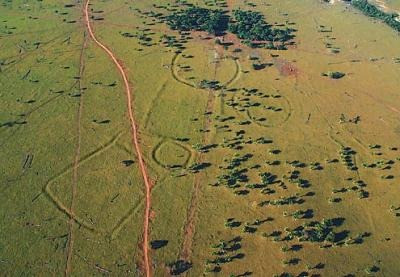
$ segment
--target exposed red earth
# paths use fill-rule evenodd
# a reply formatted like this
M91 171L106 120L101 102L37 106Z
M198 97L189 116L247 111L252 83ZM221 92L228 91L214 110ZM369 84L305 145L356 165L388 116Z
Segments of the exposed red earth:
M95 43L107 53L117 68L123 80L125 88L127 104L128 115L130 123L131 129L132 143L137 155L139 165L143 178L145 186L145 195L146 199L144 220L143 227L143 244L142 246L144 262L144 272L146 277L150 277L151 275L148 246L149 234L149 226L151 207L151 185L146 166L144 162L141 149L138 138L138 129L134 117L132 105L132 91L128 79L127 74L120 61L118 60L113 52L96 38L95 33L91 25L89 14L89 10L90 0L87 0L84 9L84 18L87 29L90 36Z

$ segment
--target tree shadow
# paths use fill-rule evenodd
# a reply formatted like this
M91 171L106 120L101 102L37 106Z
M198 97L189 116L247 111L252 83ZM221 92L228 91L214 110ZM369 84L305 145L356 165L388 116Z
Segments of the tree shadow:
M132 160L123 160L122 163L127 167L132 166L130 165L134 164L134 161Z
M149 244L151 244L151 248L154 249L159 249L166 246L168 244L168 240L154 240Z
M247 271L243 273L236 276L237 277L251 276L253 273L249 271Z

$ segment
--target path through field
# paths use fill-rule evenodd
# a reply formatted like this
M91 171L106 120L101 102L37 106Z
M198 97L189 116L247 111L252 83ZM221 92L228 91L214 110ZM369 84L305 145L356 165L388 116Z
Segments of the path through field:
M140 168L144 181L145 185L145 192L146 200L144 221L143 232L143 243L144 269L146 277L151 276L150 267L148 248L149 221L150 217L150 204L151 184L148 175L146 167L143 159L141 149L138 140L138 132L132 109L132 94L130 86L128 80L127 75L121 63L117 59L113 52L103 44L97 39L91 25L89 15L89 11L90 0L87 0L86 4L84 8L84 17L88 32L93 41L108 54L117 68L124 82L126 95L128 114L131 127L131 131L132 139L133 146L137 154Z
M187 219L184 228L184 234L183 241L180 253L180 259L188 261L190 260L192 252L192 247L195 231L195 222L197 214L198 205L201 181L197 174L193 180L193 184L194 182L192 195L187 214ZM210 139L208 131L211 125L212 121L211 117L214 111L215 98L215 94L213 90L208 90L208 97L207 104L205 110L206 117L205 117L202 129L206 131L203 136L202 141L202 145L206 145L210 143ZM200 164L204 162L204 155L205 154L201 153L196 161ZM214 81L216 78L218 66L218 63L215 63L214 74Z
M81 95L78 108L77 119L77 139L75 153L73 168L72 188L71 203L70 207L71 215L69 221L69 233L68 246L67 259L65 273L66 276L69 276L71 271L71 264L73 251L74 241L74 232L73 228L74 220L74 216L72 216L74 213L75 200L77 192L78 178L78 173L79 161L81 157L81 129L81 122L83 110L83 99L82 78L85 68L84 52L87 46L87 41L88 41L86 32L85 31L82 46L80 56L79 80L78 81L79 91Z

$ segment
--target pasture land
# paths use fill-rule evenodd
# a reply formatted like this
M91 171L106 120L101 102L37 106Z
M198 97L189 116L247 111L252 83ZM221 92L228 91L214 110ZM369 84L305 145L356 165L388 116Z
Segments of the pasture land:
M316 0L188 1L159 0L153 1L90 0L91 23L98 39L112 50L127 72L133 94L132 104L144 159L152 181L149 244L152 277L179 274L186 276L310 276L314 274L324 276L399 276L400 222L400 103L399 99L400 71L399 34L382 23L367 17L342 1L331 4ZM132 140L123 81L113 62L89 37L82 13L84 5L81 1L3 1L0 6L0 192L0 271L5 275L144 276L142 243L145 202L144 184ZM188 7L185 3L226 10L228 15L235 9L258 11L275 27L296 29L292 43L284 50L250 47L228 32L220 41L203 31L180 31L170 29L161 17ZM331 72L345 73L341 79L329 78Z

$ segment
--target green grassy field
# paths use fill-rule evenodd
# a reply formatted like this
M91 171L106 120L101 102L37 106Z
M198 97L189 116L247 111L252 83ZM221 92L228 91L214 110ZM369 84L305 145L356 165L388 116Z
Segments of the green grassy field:
M399 276L400 187L398 174L400 161L399 38L397 33L384 24L369 18L344 3L327 4L317 0L226 1L227 9L258 10L272 24L283 24L296 29L293 46L284 51L248 47L235 40L231 46L223 47L203 32L179 33L152 16L150 12L167 14L184 7L183 1L161 0L149 1L91 0L92 24L98 38L112 50L125 67L133 90L133 109L139 128L140 143L153 184L151 197L150 254L153 277L180 273L187 276ZM98 276L143 276L142 250L144 203L144 185L131 140L125 93L121 78L111 59L89 38L82 16L83 3L51 0L35 1L1 1L0 10L0 192L0 276ZM217 80L223 89L214 90L200 87L203 80ZM343 78L334 80L321 74L334 71L346 73ZM167 44L168 37L175 37L182 47ZM267 66L260 70L253 69L254 60ZM199 1L188 1L203 7L214 1Z

